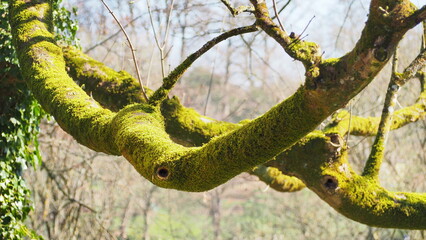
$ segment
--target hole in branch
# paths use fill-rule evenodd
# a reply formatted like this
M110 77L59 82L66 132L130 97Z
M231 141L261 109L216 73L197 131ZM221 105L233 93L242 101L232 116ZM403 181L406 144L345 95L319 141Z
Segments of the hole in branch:
M323 182L324 187L328 190L333 190L333 191L338 187L338 183L337 179L331 176L325 176L324 179L324 184Z
M340 136L336 134L332 134L331 136L330 134L330 141L333 143L337 145L340 145L339 137Z
M156 173L159 179L160 178L161 180L165 180L169 177L170 173L169 170L165 167L159 167L156 172Z

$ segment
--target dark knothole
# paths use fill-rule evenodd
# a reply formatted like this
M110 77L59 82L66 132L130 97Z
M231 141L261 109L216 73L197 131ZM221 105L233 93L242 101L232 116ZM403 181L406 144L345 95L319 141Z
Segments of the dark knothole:
M169 170L167 168L163 167L159 167L156 172L157 176L162 180L164 180L168 179L168 178L170 174Z
M326 135L330 138L330 142L334 145L332 146L339 147L341 146L340 138L338 134L328 134L330 135Z
M374 50L374 56L378 61L383 62L387 60L388 56L387 50L383 48L379 48Z
M323 183L324 187L328 190L332 190L333 191L338 187L338 183L337 179L331 176L325 176L324 179Z

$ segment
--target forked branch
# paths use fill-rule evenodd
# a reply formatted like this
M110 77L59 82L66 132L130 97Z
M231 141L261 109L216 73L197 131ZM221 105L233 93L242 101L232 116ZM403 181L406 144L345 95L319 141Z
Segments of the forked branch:
M235 8L231 4L228 0L221 0L221 1L227 8L231 13L233 17L234 17L244 12L248 12L250 13L254 12L254 10L253 6L239 6Z

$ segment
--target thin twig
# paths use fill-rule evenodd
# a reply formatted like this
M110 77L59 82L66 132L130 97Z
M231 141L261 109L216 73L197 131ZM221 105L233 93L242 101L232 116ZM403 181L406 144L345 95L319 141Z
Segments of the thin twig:
M284 27L279 17L279 14L277 10L276 4L276 0L273 0L273 7L275 15L275 16L277 19L280 26L283 31L285 31Z
M171 16L173 11L174 5L174 1L176 0L172 0L170 7L170 10L167 17L167 21L166 30L163 43L163 46L165 46L167 42L169 34L170 25L171 21Z
M101 41L90 47L86 50L83 52L86 53L86 54L94 49L99 46L104 44L106 42L117 36L122 30L120 29L113 34ZM139 16L133 19L125 25L123 27L125 28L143 16L141 15L139 15Z
M152 27L153 32L155 41L158 48L161 48L157 35L154 24L152 14L150 2L151 1L147 0L147 6L150 19L150 23Z
M292 47L293 45L298 43L303 40L303 39L309 35L308 33L306 36L302 36L303 34L307 29L311 23L312 21L315 17L315 15L309 20L308 24L305 27L301 33L301 34L296 36L294 32L293 31L290 35L290 38L294 38L294 40L293 40L288 44L288 48Z
M270 19L275 20L273 19L277 18L278 15L282 13L281 12L287 8L291 2L293 0L288 0L286 4L282 7L281 8L281 9L276 12L279 14L274 16Z
M351 10L353 3L354 5L355 0L352 0L350 3L347 11L343 21L340 27L336 38L335 45L335 49L337 49L338 40L339 40L341 33L346 22L349 16L349 14Z
M166 77L165 76L164 57L164 45L160 45L160 42L157 35L154 24L152 13L151 9L150 0L147 0L147 6L150 19L150 21L154 37L155 42L160 52L160 58L162 73L162 78Z
M204 110L203 114L206 115L207 111L207 109L211 93L213 83L213 79L216 65L216 60L218 52L218 49L216 48L215 56L214 56L212 69L210 77L209 84L208 92L206 98L204 108ZM225 20L225 17L223 17L222 23L221 32L223 32L223 28Z
M279 14L286 8L287 8L287 7L291 2L293 0L288 0L286 4L278 11L278 15Z
M121 30L125 36L128 42L129 46L129 47L131 50L133 60L137 74L138 78L140 84L143 97L144 98L146 102L148 102L148 98L145 91L142 81L139 68L135 54L135 50L131 41L125 29L122 25L118 19L109 7L104 0L101 0L102 2L109 12L113 17L119 26Z
M170 10L167 17L167 21L166 29L163 41L160 43L159 37L157 35L155 28L151 9L150 0L147 0L147 4L148 12L150 17L150 21L152 28L154 36L155 41L158 49L159 49L160 53L160 57L162 73L163 80L166 76L165 65L165 61L167 54L165 55L164 53L165 47L167 43L169 32L171 20L171 16L173 11L174 4L174 0L172 0L170 7Z
M235 10L234 9L229 2L230 1L225 0L221 0L222 3L226 6L233 16L235 16L234 13Z
M300 35L301 38L305 32L315 17L315 14L309 21L308 23L303 30Z

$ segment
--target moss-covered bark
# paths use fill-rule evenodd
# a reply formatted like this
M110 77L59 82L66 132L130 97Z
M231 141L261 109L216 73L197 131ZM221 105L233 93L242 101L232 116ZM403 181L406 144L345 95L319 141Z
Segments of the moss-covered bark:
M159 186L191 191L204 191L223 183L236 175L268 160L315 128L327 115L316 115L303 87L288 99L257 119L232 132L214 139L200 148L185 148L171 141L164 129L162 119L158 109L143 105L136 105L122 110L115 114L103 108L72 81L65 72L65 66L61 49L55 45L51 34L50 7L44 1L34 2L12 1L11 8L11 23L21 65L25 70L23 74L37 98L47 111L53 115L60 125L81 143L95 150L113 154L121 153L132 163L141 174ZM159 177L158 169L167 170L167 178Z
M141 102L145 102L141 94L141 89L139 83L128 73L124 71L117 72L107 67L103 64L83 54L79 50L74 47L62 47L67 69L69 74L82 88L85 92L91 94L91 96L105 107L113 111L117 111L130 103ZM144 88L149 97L152 93L150 89Z
M398 227L420 229L425 227L425 198L424 194L392 193L380 187L378 183L356 175L347 163L343 144L335 134L327 136L320 132L312 132L323 120L346 103L372 81L385 64L406 31L412 26L400 20L410 17L414 10L409 1L372 1L369 20L355 49L340 59L322 60L318 55L317 45L299 41L292 44L283 32L276 34L265 10L257 8L256 16L261 28L278 40L283 39L283 48L305 63L307 69L305 85L300 87L292 96L277 105L260 117L244 124L232 124L214 121L181 107L176 99L166 100L161 104L138 103L122 107L126 101L141 101L136 97L132 99L124 99L116 106L117 114L104 108L82 90L65 72L65 63L61 48L57 46L52 39L49 1L11 1L11 25L24 77L37 98L45 109L52 114L61 126L82 144L95 150L113 154L121 154L132 164L140 174L158 186L188 191L205 191L221 184L243 171L251 171L255 166L268 162L280 153L276 160L270 163L281 172L259 166L258 171L263 171L263 176L284 179L278 186L287 186L286 190L304 187L300 181L280 174L294 175L342 214L360 222L385 227ZM80 79L92 74L95 79L107 72L118 77L95 82L93 86L95 92L98 85L116 81L119 86L124 75L109 70L99 63L95 69L91 68L94 63L74 56L68 62L75 72L71 74ZM95 97L109 106L118 95L105 99L103 95L114 90L114 86ZM376 9L378 5L398 16L390 18ZM200 147L186 147L171 140L176 137L183 141ZM128 95L132 96L131 80Z
M52 15L51 8L48 2L40 1L13 1L10 5L10 23L12 27L12 32L19 59L22 75L27 82L34 95L46 111L53 115L60 126L72 135L82 144L94 150L114 154L119 154L119 152L112 140L111 142L109 124L112 119L113 115L109 110L103 108L83 91L66 73L61 48L56 45L52 34Z
M293 192L298 191L305 188L306 186L301 180L293 176L289 176L282 173L282 171L278 169L273 167L269 167L261 165L252 170L250 173L259 177L259 179L267 184L273 189L280 192Z
M347 152L343 140L336 134L329 135L319 132L315 132L308 135L303 141L299 141L292 149L292 151L286 151L275 158L277 159L272 161L268 164L284 172L294 175L303 181L309 189L313 191L337 211L349 218L359 222L373 226L393 228L425 229L426 225L426 194L418 193L391 192L380 186L377 181L372 180L372 178L360 176L354 172L347 160Z
M104 106L110 109L121 109L123 105L143 102L142 97L138 94L139 90L132 91L134 84L125 84L130 87L128 91L118 83L123 82L122 78L128 79L127 74L121 72L117 72L84 54L79 49L67 47L63 51L68 68L68 72L76 81L85 86L97 86L94 90L90 88L84 88L87 94L93 91L99 91L92 96ZM201 146L211 140L212 138L234 130L249 122L249 120L245 120L238 124L223 122L201 115L192 109L182 106L177 97L170 99L164 100L161 105L161 113L164 119L165 129L173 141L181 145L188 146ZM260 180L264 182L276 190L283 192L291 192L303 189L305 185L301 181L294 177L287 176L277 169L260 165L249 171L250 174L258 176ZM137 79L131 78L132 83L137 84ZM85 71L85 69L96 69L96 71ZM152 90L146 89L149 93ZM136 88L141 87L136 85Z

